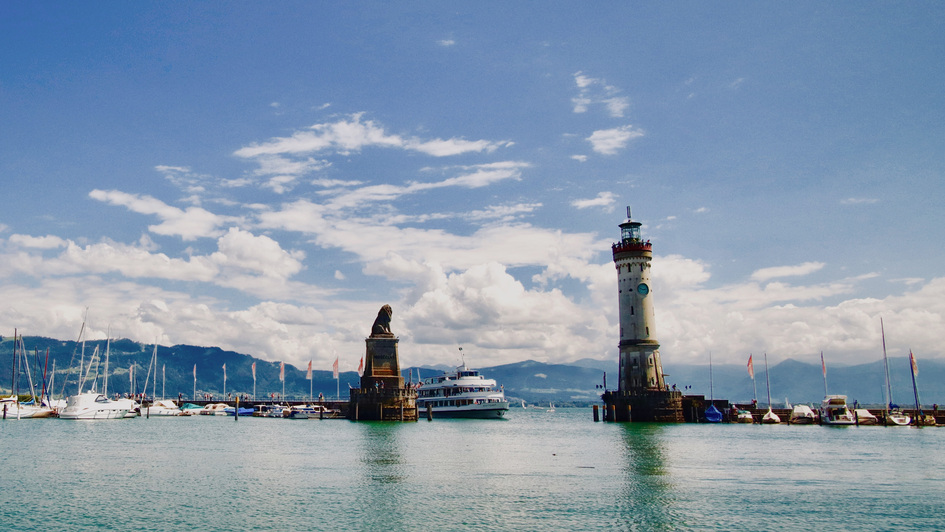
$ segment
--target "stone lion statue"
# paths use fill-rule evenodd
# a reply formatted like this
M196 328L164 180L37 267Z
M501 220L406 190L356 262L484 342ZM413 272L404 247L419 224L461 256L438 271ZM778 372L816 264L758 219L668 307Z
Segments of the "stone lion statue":
M376 319L372 327L371 337L393 337L394 335L390 329L390 323L392 315L392 309L389 305L385 304L379 311Z

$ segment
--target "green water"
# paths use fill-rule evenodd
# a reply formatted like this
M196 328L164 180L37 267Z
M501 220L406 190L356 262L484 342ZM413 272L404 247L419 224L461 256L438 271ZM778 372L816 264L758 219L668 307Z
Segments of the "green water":
M512 409L507 420L438 420L411 424L225 417L161 418L100 421L12 420L0 421L0 530L640 530L943 530L945 491L945 428L615 424L593 423L589 409L559 409L555 412Z

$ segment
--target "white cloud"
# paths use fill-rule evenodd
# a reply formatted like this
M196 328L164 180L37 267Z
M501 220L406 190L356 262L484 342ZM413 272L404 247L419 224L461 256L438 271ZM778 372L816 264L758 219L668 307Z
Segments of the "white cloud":
M600 192L597 197L589 199L579 199L571 201L571 205L579 209L583 209L593 207L604 207L608 212L612 212L616 201L616 196L610 192Z
M632 125L627 125L616 128L595 131L586 140L590 142L594 151L606 155L613 155L623 148L632 140L644 136L643 130L634 129Z
M41 237L35 237L27 235L16 234L9 236L9 242L21 247L41 249L55 249L63 247L67 245L67 241L61 238L52 235L48 235Z
M843 205L868 205L878 203L879 199L872 198L852 197L843 199L839 202Z
M488 152L508 143L484 141L469 141L462 139L441 139L423 140L415 138L405 138L399 135L387 133L382 126L370 120L362 121L363 112L332 123L315 124L306 130L295 132L291 137L278 137L264 143L256 143L238 150L233 154L246 158L257 158L261 156L292 155L329 152L344 155L349 155L368 147L397 148L415 151L435 156L447 156L473 152Z
M819 262L807 262L798 265L771 267L760 269L752 273L751 279L757 281L766 281L774 278L794 276L803 276L821 270L826 264Z
M169 205L151 196L131 194L115 190L107 191L95 189L89 193L89 197L112 205L124 206L133 212L143 214L154 215L164 221L160 224L149 226L149 230L157 234L169 236L180 236L185 242L205 237L215 237L222 234L221 226L236 219L214 214L202 208L192 207L183 210Z
M578 113L586 113L590 106L600 104L607 110L609 116L616 118L623 118L630 106L629 99L625 96L619 95L621 91L615 87L607 84L603 79L592 78L585 75L581 72L576 72L574 76L575 83L579 90L578 95L572 98L573 112Z

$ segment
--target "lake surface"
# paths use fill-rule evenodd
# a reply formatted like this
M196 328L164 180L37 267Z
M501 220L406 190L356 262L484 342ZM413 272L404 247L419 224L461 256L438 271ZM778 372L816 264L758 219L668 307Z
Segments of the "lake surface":
M590 409L559 408L554 412L513 409L506 420L442 420L396 423L216 417L160 418L99 421L0 420L0 529L9 530L672 530L945 530L945 428L627 424L593 423Z

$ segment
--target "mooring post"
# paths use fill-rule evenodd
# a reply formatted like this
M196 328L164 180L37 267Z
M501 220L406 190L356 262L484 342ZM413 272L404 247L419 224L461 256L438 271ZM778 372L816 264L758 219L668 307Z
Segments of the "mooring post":
M426 413L428 421L432 421L433 420L433 416L432 403L428 402L426 405Z
M592 408L593 412L593 421L595 422L599 422L599 405L595 404L594 404Z
M234 412L234 417L236 421L238 421L239 413L239 397L237 394Z

